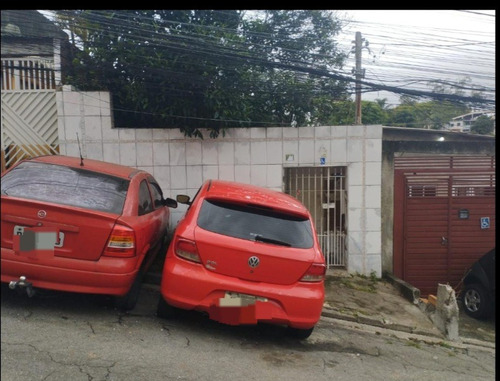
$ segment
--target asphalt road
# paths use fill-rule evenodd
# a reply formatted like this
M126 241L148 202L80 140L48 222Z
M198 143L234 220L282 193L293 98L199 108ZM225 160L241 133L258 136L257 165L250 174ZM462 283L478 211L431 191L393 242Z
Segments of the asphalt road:
M19 295L2 285L1 304L1 381L36 380L52 381L57 380L115 380L119 381L138 380L274 380L439 380L446 381L495 380L495 351L473 347L455 347L445 342L326 318L322 319L309 339L302 342L286 337L285 328L267 325L231 327L214 322L197 313L187 312L170 321L156 317L155 312L159 294L156 289L143 288L138 306L132 312L124 314L109 306L109 300L103 297L67 293L43 292L30 299Z

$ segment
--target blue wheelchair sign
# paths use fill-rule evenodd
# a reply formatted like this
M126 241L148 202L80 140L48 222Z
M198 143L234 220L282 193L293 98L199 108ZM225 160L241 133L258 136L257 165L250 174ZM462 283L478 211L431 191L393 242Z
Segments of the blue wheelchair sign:
M480 220L481 229L489 229L490 227L490 218L488 217L481 217Z

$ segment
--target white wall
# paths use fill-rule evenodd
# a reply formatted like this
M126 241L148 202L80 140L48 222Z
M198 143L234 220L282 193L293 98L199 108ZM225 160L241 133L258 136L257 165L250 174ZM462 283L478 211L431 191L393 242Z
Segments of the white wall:
M347 270L352 273L381 276L381 183L382 125L360 126L346 126L247 128L229 129L224 136L212 140L204 130L205 140L185 137L178 129L145 128L141 129L113 128L110 108L110 96L108 92L77 92L64 85L63 90L57 93L59 129L60 153L72 156L79 156L77 133L81 144L81 149L83 157L112 162L144 169L152 173L162 187L165 196L174 198L178 194L194 195L204 180L212 178L243 182L283 191L283 166L319 166L321 157L325 157L327 166L347 166L348 224L348 257ZM172 212L172 223L174 227L186 209L181 205Z

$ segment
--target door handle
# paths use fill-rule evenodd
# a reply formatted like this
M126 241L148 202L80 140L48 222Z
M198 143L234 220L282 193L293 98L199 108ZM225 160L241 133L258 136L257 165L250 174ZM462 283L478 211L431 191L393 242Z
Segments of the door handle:
M442 236L441 241L441 245L446 246L448 242L448 239L446 237Z

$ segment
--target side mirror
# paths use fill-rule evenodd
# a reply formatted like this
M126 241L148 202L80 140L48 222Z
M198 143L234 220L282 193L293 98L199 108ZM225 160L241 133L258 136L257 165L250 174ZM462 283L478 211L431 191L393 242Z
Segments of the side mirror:
M177 202L183 204L191 205L190 198L188 195L177 195L176 198Z
M169 198L168 198L164 200L164 205L171 208L177 208L178 206L178 204L176 200Z

